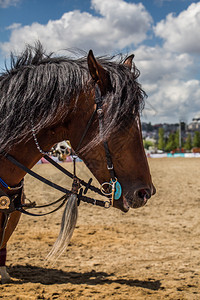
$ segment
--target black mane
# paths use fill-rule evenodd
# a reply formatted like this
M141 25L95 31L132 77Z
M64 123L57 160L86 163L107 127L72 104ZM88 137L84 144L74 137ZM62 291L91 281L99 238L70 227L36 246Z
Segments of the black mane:
M68 112L66 108L74 95L78 98L79 93L88 88L88 83L91 79L88 69L86 57L78 59L70 59L66 57L54 57L53 54L46 54L39 42L35 47L27 46L24 52L18 57L11 56L11 69L1 74L0 79L0 153L4 151L9 151L15 143L19 143L22 139L31 137L31 124L33 122L36 132L54 123L55 116L59 113L62 118L66 117ZM109 71L112 87L112 92L107 95L104 100L108 102L108 107L106 115L105 132L105 137L115 130L124 125L124 122L133 117L133 111L136 115L139 110L143 108L145 94L137 80L139 73L135 67L132 73L121 63L103 58L97 58L101 65Z

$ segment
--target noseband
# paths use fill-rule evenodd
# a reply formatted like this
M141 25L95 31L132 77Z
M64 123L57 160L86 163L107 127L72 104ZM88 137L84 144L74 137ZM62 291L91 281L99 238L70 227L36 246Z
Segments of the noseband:
M34 216L40 216L37 214L32 214L24 209L31 208L38 208L45 207L61 202L61 203L57 208L50 212L45 214L40 214L41 215L45 215L53 212L57 210L64 205L69 195L73 193L77 194L79 203L81 201L108 208L113 205L114 200L118 200L121 196L122 191L121 186L116 177L113 165L112 160L107 141L103 141L105 151L105 155L107 163L107 168L110 174L110 182L106 182L101 185L101 189L91 185L92 179L91 177L88 182L80 179L76 176L76 157L78 156L73 156L74 168L73 174L68 171L49 157L48 153L42 150L38 142L37 138L36 133L32 125L32 132L35 144L40 153L43 154L44 158L61 171L69 177L73 179L72 187L71 191L64 188L48 180L40 175L29 169L25 166L19 162L13 157L5 152L4 155L8 160L23 170L27 173L48 185L66 194L59 199L52 203L42 206L38 206L34 203L23 204L19 201L18 196L19 194L21 199L23 192L23 187L21 187L13 197L18 199L17 203L13 199L3 192L2 197L0 189L0 211L6 214L17 210L23 213ZM104 115L102 107L103 103L103 99L98 85L96 85L95 90L95 100L96 108L87 124L83 134L77 147L76 152L78 152L87 133L91 125L94 120L96 113L99 121L99 133L102 141L103 139L103 121ZM108 197L109 199L105 201L101 200L97 200L83 195L87 193L88 189L94 192L104 196ZM0 178L0 182L5 188L9 189L6 183ZM85 187L84 191L81 186Z

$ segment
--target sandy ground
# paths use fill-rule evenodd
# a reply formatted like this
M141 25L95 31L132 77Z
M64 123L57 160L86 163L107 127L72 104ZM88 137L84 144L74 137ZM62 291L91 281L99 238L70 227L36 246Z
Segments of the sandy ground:
M8 269L13 281L11 284L0 285L0 298L5 299L121 299L190 299L200 299L200 159L190 158L164 158L162 159L150 159L149 162L154 183L157 189L157 193L148 203L145 207L130 211L126 214L116 209L106 209L93 206L89 204L81 204L79 208L79 217L73 237L67 250L54 264L46 264L46 257L58 234L62 212L59 211L52 215L36 218L23 215L19 224L8 245ZM27 197L41 204L54 199L61 194L26 175L25 189ZM46 164L35 166L35 171L65 186L69 186L69 180L52 166ZM83 164L78 163L78 172L86 179L89 175ZM66 162L65 167L71 168L71 164Z

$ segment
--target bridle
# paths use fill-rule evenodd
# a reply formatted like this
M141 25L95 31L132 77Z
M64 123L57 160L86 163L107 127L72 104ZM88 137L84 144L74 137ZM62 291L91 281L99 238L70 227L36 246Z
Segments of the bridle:
M24 195L23 190L23 181L21 182L21 186L17 188L17 192L13 196L9 197L8 194L0 190L0 213L9 214L14 211L19 211L25 214L36 216L42 216L54 212L62 207L67 200L70 194L77 194L79 205L81 201L108 208L113 205L114 200L118 200L121 196L122 191L121 186L116 177L107 141L103 142L107 164L107 168L110 174L110 182L106 182L102 184L100 189L91 184L92 178L87 182L78 178L76 175L76 156L73 156L74 170L73 174L68 171L59 164L54 161L48 154L48 152L43 151L39 145L34 127L32 125L32 134L37 148L40 153L43 154L44 158L62 172L73 180L71 191L59 185L54 183L31 170L19 162L8 153L4 153L4 156L12 163L32 176L46 184L66 194L59 199L49 204L40 206L36 206L35 202L23 204L21 200ZM98 85L96 83L95 90L95 100L96 108L92 114L77 147L76 152L78 152L87 133L97 113L99 123L99 134L103 141L103 120L104 116L102 107L103 103L103 98ZM37 214L28 212L27 209L34 208L40 208L50 206L62 202L57 208L47 213ZM98 200L85 196L88 190L90 190L102 196L106 196L108 200ZM10 188L0 177L0 183L9 190L16 188Z

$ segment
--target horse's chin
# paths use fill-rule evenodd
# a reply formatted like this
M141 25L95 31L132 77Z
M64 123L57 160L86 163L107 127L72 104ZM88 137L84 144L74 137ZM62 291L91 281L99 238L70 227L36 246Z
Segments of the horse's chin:
M118 200L114 200L113 207L117 208L126 213L128 212L130 207L128 203L128 202L124 196L123 196Z
M123 201L123 206L125 211L128 212L130 208L129 202L127 200L125 196L122 197Z

